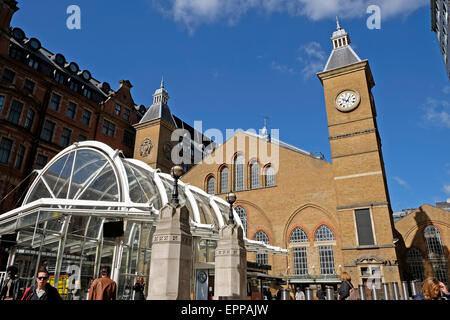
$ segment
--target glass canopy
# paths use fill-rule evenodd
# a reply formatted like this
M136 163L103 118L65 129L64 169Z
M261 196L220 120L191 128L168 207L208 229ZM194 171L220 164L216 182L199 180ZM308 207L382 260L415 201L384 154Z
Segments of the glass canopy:
M40 264L46 264L51 274L51 283L58 288L66 299L75 299L73 292L85 292L89 287L89 282L97 275L101 265L112 265L112 278L119 283L119 297L126 300L138 275L148 277L151 253L152 236L160 209L170 201L173 187L173 178L152 168L139 160L125 158L120 151L111 149L108 145L93 140L73 144L56 155L38 174L26 195L21 207L0 215L0 235L16 233L15 245L10 252L10 261L18 265L20 277L30 285L34 279L34 272ZM219 230L228 220L229 204L221 198L211 195L196 187L179 180L179 197L181 205L186 205L190 214L191 233L197 239L199 251L206 244L213 249L219 237ZM286 250L244 237L247 251L262 253L286 254ZM117 238L108 238L103 235L105 222L123 221L125 234L118 243ZM240 217L233 209L234 219L242 227ZM214 263L213 254L208 261ZM200 257L204 253L193 253Z

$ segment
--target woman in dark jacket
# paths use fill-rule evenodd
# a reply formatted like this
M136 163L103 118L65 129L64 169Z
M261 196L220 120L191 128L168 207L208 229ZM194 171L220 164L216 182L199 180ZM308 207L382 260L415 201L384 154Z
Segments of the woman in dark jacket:
M139 278L136 282L134 286L133 287L134 292L135 290L134 300L146 300L144 296L144 282L143 278Z
M317 290L316 295L319 301L320 300L326 300L325 295L322 289L321 285L319 285Z
M345 300L350 295L351 283L351 276L346 272L342 272L341 277L342 282L341 283L339 290L339 299L341 300Z

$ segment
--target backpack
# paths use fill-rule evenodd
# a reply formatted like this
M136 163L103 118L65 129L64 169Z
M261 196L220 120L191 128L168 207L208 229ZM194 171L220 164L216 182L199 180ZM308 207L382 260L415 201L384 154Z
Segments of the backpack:
M346 300L361 300L359 292L359 290L353 287L353 285L351 283L347 282L349 284L350 288L349 292L349 296L344 299Z

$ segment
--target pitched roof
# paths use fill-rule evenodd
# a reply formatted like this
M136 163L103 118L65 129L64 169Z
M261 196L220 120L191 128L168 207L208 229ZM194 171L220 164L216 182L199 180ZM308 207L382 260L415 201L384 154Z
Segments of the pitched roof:
M333 50L323 71L327 71L339 68L353 64L362 61L359 57L351 47L352 46L348 45Z
M151 105L145 114L142 118L139 123L143 123L157 119L161 118L165 120L169 123L173 125L174 127L179 128L178 127L172 114L167 104L161 103Z

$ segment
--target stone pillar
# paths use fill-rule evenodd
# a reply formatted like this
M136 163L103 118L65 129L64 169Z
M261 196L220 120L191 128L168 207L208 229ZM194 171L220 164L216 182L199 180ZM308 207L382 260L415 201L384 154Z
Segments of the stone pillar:
M147 299L152 300L190 300L190 286L192 263L192 236L190 231L189 216L189 212L185 206L175 208L172 204L166 204L160 211L160 216L156 224L156 228L153 236L149 282L149 291Z
M219 232L219 239L217 247L215 251L215 275L214 298L216 300L222 298L226 299L241 300L247 299L247 270L246 251L243 236L243 232L241 227L235 223L231 225L226 225L221 228Z

